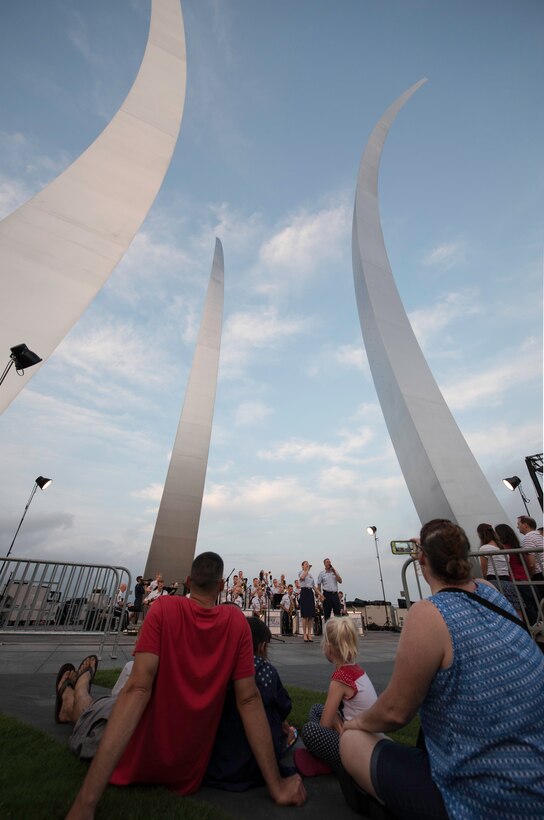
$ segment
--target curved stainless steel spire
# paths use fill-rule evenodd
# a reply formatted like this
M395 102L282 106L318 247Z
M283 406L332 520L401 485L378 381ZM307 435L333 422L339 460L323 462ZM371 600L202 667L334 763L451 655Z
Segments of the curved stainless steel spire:
M379 164L386 136L399 110L426 80L423 79L411 87L390 106L373 130L361 159L355 200L352 241L354 282L361 327L372 375L385 419L405 480L422 523L436 517L454 519L465 529L469 538L474 541L476 525L487 520L493 524L509 520L494 494L461 433L434 379L414 334L397 290L386 252L379 214L378 191Z
M189 573L195 552L206 474L215 400L221 339L224 292L224 269L223 250L220 240L216 239L215 249L210 279L185 398L144 574L147 579L161 571L167 582L174 580L184 581Z
M136 80L118 112L97 139L61 175L0 223L0 267L3 279L0 312L0 360L8 360L10 348L23 342L45 361L69 331L98 292L127 249L149 210L165 177L177 140L184 106L186 75L186 50L180 0L153 0L149 34L145 52ZM8 406L29 379L40 366L30 368L21 379L12 371L0 390L0 413Z

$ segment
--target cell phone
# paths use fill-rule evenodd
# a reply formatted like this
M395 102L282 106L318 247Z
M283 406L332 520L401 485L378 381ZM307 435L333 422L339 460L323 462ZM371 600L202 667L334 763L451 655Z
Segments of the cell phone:
M417 550L417 545L413 541L405 540L395 540L390 542L391 552L396 555L413 555Z

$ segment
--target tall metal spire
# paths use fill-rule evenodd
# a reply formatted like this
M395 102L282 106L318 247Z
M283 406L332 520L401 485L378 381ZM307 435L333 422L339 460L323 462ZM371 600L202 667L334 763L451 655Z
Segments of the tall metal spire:
M379 214L378 185L379 166L385 140L399 110L426 80L424 79L412 86L389 107L372 132L362 156L357 183L353 222L352 246L354 282L361 327L372 375L389 433L411 496L422 523L437 517L455 520L465 529L469 538L474 542L476 526L482 522L498 523L509 519L491 489L457 425L435 381L415 336L398 293L386 252Z
M149 34L145 52L136 80L121 107L100 135L65 171L31 199L0 222L0 269L2 273L2 298L0 304L0 356L7 360L12 346L24 343L45 362L97 294L127 249L147 214L163 182L177 141L184 105L186 77L186 50L180 0L153 0ZM42 364L25 371L20 378L12 371L0 390L0 413L4 410Z
M147 579L161 571L166 581L184 581L189 572L195 552L206 474L215 400L221 339L224 293L224 262L221 242L217 238L209 284L182 411L144 574Z

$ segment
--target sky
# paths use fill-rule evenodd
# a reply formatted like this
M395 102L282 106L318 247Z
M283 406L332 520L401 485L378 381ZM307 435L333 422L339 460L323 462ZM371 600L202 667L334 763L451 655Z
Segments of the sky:
M188 65L185 110L178 143L161 191L126 255L74 329L1 417L0 535L7 551L37 476L53 477L52 486L35 496L15 544L14 556L124 565L134 574L143 571L177 426L210 271L216 235L222 240L225 259L225 307L219 382L197 551L212 549L224 556L226 574L234 567L252 578L261 568L293 578L306 558L317 571L328 556L342 576L347 597L382 598L374 541L365 528L376 525L387 599L399 598L402 558L391 554L388 542L417 535L420 525L386 429L366 359L356 306L351 261L351 221L359 161L369 134L388 105L422 76L429 80L400 113L385 144L380 175L380 207L386 246L399 291L424 353L459 426L511 522L524 511L519 494L504 489L502 477L519 475L534 517L541 513L523 458L542 451L542 264L544 8L540 0L279 0L183 0ZM0 18L0 218L8 214L62 171L95 139L120 106L135 77L146 43L150 3L144 0L2 0Z

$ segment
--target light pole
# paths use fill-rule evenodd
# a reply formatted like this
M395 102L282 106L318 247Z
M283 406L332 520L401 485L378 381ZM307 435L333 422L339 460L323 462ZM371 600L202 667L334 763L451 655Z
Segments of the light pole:
M383 599L385 610L386 618L384 626L386 627L390 627L391 623L389 618L389 614L387 609L385 592L382 573L378 546L377 527L375 526L368 526L366 532L374 537L376 551L376 555L378 563L380 579L382 590Z
M38 487L43 491L52 483L52 479L41 476L38 476L35 480L33 488L14 536L5 558L9 557L20 529L32 500Z

